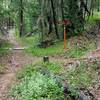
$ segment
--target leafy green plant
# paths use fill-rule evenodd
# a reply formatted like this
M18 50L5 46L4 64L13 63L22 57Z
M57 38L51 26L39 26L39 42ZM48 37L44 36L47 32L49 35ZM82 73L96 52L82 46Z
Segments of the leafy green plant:
M15 98L18 98L18 96L24 100L40 100L38 99L42 100L40 99L46 100L44 99L49 100L51 97L51 100L52 100L53 97L55 100L61 100L61 96L62 92L61 88L57 85L53 79L46 76L38 72L34 71L31 77L27 77L27 76L24 78L23 78L22 82L14 86L12 89L10 98L13 100L18 100Z
M16 74L18 79L21 79L25 77L25 76L30 77L31 77L34 72L35 69L33 65L27 65L26 67L21 70L22 71L17 72L17 74Z
M27 66L21 70L22 71L17 72L17 78L20 79L24 78L25 76L29 77L33 75L32 74L35 72L33 71L43 71L45 73L47 70L55 74L61 73L60 72L64 69L59 65L61 65L60 61L59 63L55 62L53 63L49 62L45 63L41 62L37 62L36 64L25 65Z
M63 92L61 87L59 87L59 86L56 82L56 80L55 80L53 75L59 73L61 70L60 64L58 63L49 63L37 62L36 64L32 64L28 65L22 69L22 70L17 73L18 84L17 84L12 87L10 95L8 100L21 100L19 99L24 100L60 100L64 98L63 96ZM52 76L51 74L52 72Z
M46 62L48 63L41 63L42 65L42 67L44 67L48 69L50 71L55 74L59 73L64 69L61 67L61 63L59 62L52 62L54 63L50 62Z
M1 40L0 41L0 56L5 55L9 52L9 48L11 47L11 43L10 45L7 41Z

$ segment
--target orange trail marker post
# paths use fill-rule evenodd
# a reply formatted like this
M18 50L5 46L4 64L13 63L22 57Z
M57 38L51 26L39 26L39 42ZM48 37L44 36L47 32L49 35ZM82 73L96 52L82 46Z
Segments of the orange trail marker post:
M66 31L66 26L64 24L64 49L68 48L67 47L67 42Z
M56 22L59 24L65 25L64 26L64 34L63 32L64 36L64 49L67 49L67 36L68 28L66 31L66 25L69 25L70 24L70 20L66 20L68 19L61 21Z

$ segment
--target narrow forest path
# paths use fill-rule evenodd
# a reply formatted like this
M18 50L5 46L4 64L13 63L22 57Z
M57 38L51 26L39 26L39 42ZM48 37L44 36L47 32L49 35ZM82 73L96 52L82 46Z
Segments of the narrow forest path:
M6 64L6 68L7 68L5 72L6 73L1 74L0 77L0 100L7 100L7 95L9 92L9 88L11 87L11 83L12 84L15 82L16 78L16 72L17 72L23 67L28 64L34 63L38 61L42 60L42 57L34 57L30 55L24 53L23 50L13 50L12 48L11 53L9 57L9 60ZM15 37L13 33L13 31L9 31L8 39L9 41L13 46L13 48L23 48L18 42ZM75 59L71 58L73 59L68 58L70 59L67 59L59 57L50 57L50 61L56 61L60 62L58 61L62 62L61 61L65 63L67 63L75 61ZM100 57L100 48L98 45L98 50L95 50L91 52L84 57L88 59L88 56L91 56L95 58L96 57ZM100 41L99 42L100 44Z
M28 64L34 63L40 60L42 58L32 57L31 57L26 54L21 50L13 50L12 48L11 53L9 56L8 61L5 65L6 67L6 69L4 73L0 75L0 100L7 100L7 95L9 91L9 89L12 83L14 83L14 82L16 79L16 72L22 68L24 66ZM13 48L20 48L21 46L17 41L15 37L14 36L12 31L10 31L8 37L7 37L9 41L13 46Z

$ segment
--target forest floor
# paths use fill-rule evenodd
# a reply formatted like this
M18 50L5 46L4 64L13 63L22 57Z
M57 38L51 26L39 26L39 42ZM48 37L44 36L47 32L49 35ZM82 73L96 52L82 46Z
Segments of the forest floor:
M9 89L11 86L16 80L16 72L17 72L26 65L28 64L35 63L42 60L42 57L37 57L26 54L23 50L14 50L12 49L10 53L7 57L7 58L6 62L5 61L5 60L4 58L2 62L4 61L6 67L6 71L5 69L4 73L0 74L0 100L7 100L7 94L9 93ZM79 59L84 59L85 57L85 60L88 59L88 56L94 58L100 58L100 40L98 40L98 41L97 45L98 43L97 49L93 51L88 53L88 54L81 58ZM8 38L9 42L14 46L11 48L23 48L19 43L14 36L12 32L9 32ZM72 62L78 59L73 58L71 59L72 58L67 59L59 57L50 57L50 60L53 61L60 61L64 62L64 66L66 62L67 63ZM99 99L97 100L100 100L100 90L97 91L93 94L96 94L97 95Z
M27 65L25 64L30 64L32 63L40 60L40 58L35 57L31 57L27 55L24 53L22 52L24 51L18 50L11 50L10 54L7 56L6 60L6 62L4 58L2 61L2 63L6 63L5 66L6 66L6 70L0 75L0 100L7 100L8 89L9 89L11 85L16 79L16 72L22 68L22 66ZM20 48L21 46L16 40L16 39L11 32L8 37L7 37L9 41L13 46L13 48Z

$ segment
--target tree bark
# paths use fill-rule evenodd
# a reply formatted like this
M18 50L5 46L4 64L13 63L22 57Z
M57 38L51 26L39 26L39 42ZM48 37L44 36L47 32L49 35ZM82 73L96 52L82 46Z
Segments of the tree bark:
M20 10L19 14L20 20L20 24L19 28L21 28L19 30L20 36L21 38L24 34L24 25L23 21L24 23L23 19L24 15L23 17L23 0L20 0Z
M51 4L53 16L53 20L55 28L55 32L57 37L58 40L59 38L58 30L57 26L56 15L56 14L54 5L53 0L51 0Z
M61 0L61 8L62 18L62 22L63 22L65 18L64 17L64 0ZM63 39L64 37L64 33L63 35L64 31L64 25L62 25L62 30L63 28L62 35Z

